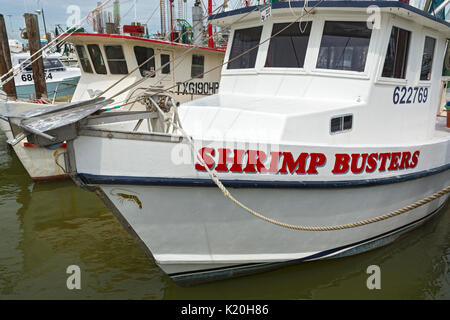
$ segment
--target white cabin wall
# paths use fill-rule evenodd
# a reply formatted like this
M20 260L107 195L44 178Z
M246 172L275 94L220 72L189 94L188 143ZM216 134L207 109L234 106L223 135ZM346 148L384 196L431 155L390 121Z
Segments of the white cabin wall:
M391 15L387 24L382 26L385 30L382 37L384 44L379 52L379 62L375 76L373 89L366 112L362 115L368 132L377 132L376 136L368 134L368 143L372 139L384 139L395 142L405 142L411 140L424 141L432 137L434 131L439 85L438 86L442 68L442 60L438 53L442 41L438 33L396 16ZM411 35L408 59L408 65L405 79L389 79L381 77L392 25L411 31ZM393 104L393 91L397 87L416 87L429 88L427 103ZM431 81L420 81L420 73L425 39L426 35L434 37L437 41L433 61Z
M428 136L433 136L435 129L435 125L433 119L435 119L438 110L442 107L441 102L441 95L442 75L443 66L446 50L446 44L447 38L441 35L437 35L437 41L435 51L435 57L433 61L432 72L432 78L433 86L430 88L432 100L430 100L428 115L429 116L428 123ZM447 36L450 37L450 34ZM426 33L429 34L429 32Z
M284 69L264 68L265 59L269 43L263 41L271 36L272 23L293 21L292 15L273 18L264 24L255 69L228 70L226 66L222 67L221 94L237 94L246 96L271 97L293 97L299 99L299 106L315 99L330 101L330 106L314 114L287 119L283 140L291 141L308 139L307 142L340 144L345 143L376 143L380 141L388 141L392 143L406 143L412 139L419 141L430 139L433 135L443 56L444 44L442 34L421 25L389 13L382 13L381 18L380 29L373 29L365 71L359 72L332 70L321 70L315 68L321 40L324 20L366 21L366 16L360 14L333 14L333 16L318 14L313 15L313 23L304 69ZM391 32L392 25L411 31L406 79L392 79L380 78ZM393 93L396 86L417 87L427 87L429 91L427 103L393 104ZM419 81L425 36L432 36L437 40L433 62L431 81ZM354 116L352 130L344 133L329 135L330 117L351 112ZM234 25L225 59L228 60L235 29L247 28L258 25L259 21L254 21ZM333 102L342 108L332 108ZM282 108L282 105L274 105L274 108Z
M223 62L223 54L216 52L211 52L207 50L201 49L197 50L193 50L187 51L191 48L183 48L180 50L175 51L175 77L176 81L187 81L191 79L191 73L192 55L203 55L205 58L204 63L204 73L203 78L195 78L190 81L206 82L210 82L219 81L220 77L221 68L219 67Z
M86 73L81 69L82 75L73 97L73 101L87 100L91 98L88 93L88 89L103 91L104 90L125 76L124 74L112 75L110 72L103 45L121 45L123 50L129 72L138 67L134 51L134 46L139 46L148 47L154 49L155 59L156 77L147 79L139 85L123 93L115 98L116 103L122 103L132 96L136 96L146 88L163 85L165 88L169 88L176 93L177 89L176 82L188 81L191 77L192 54L200 54L205 56L205 64L204 71L206 72L221 64L223 60L223 53L205 49L193 48L189 46L175 45L168 43L158 43L139 40L134 40L118 38L111 38L91 37L78 38L73 44L77 45L98 44L106 64L107 74L105 75L95 73L94 65L89 54L88 57L94 73ZM142 78L138 68L117 85L108 91L105 97L111 97ZM205 74L203 78L190 80L192 82L220 82L220 67L214 70ZM161 66L161 53L171 54L171 73L167 75L158 70ZM175 99L182 103L200 97L199 95L175 95ZM132 108L134 109L143 107L137 105Z

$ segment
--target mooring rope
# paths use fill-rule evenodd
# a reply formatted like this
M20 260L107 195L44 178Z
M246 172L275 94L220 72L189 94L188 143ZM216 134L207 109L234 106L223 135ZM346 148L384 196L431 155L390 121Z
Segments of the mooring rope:
M275 225L294 230L309 231L332 231L359 227L388 219L402 214L424 205L450 192L450 186L446 187L442 190L402 208L377 217L346 224L330 226L311 226L295 225L283 222L267 217L248 207L234 197L213 172L209 168L200 156L201 163L207 170L210 177L215 183L226 197L232 201L238 206L255 216L265 221ZM196 157L199 158L200 154L199 152Z
M235 198L219 179L215 173L211 171L207 164L204 161L200 152L196 152L194 143L192 139L185 131L182 127L181 122L179 125L167 117L163 117L166 121L170 121L174 127L178 128L189 143L190 147L200 163L206 170L210 178L222 192L224 196L246 211L254 216L274 225L289 229L303 231L331 231L347 229L358 227L389 219L396 216L403 214L426 204L445 195L450 192L450 185L442 189L442 190L404 207L379 216L347 224L327 226L310 226L296 225L283 222L267 217L260 213L250 208ZM155 106L160 113L164 114L157 104ZM174 112L178 114L176 107L174 107Z

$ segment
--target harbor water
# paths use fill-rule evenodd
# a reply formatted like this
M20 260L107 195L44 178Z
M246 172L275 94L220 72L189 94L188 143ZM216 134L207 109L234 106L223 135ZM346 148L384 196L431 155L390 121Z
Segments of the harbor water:
M149 259L94 193L82 190L69 181L35 183L30 179L12 149L7 145L5 136L0 132L0 299L233 299L450 299L450 206L445 207L438 215L423 226L403 236L392 244L360 255L332 260L306 263L260 274L183 288L175 284ZM66 269L72 265L79 266L81 273L81 289L69 290L66 283L69 276ZM371 275L366 269L373 264L380 268L381 288L369 290L366 283Z

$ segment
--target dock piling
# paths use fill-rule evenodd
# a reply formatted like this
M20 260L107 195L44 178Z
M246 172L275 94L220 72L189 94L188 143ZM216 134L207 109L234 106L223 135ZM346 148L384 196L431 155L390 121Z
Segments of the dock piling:
M43 58L38 54L32 58L31 57L31 61L36 60L32 63L32 67L34 83L36 94L36 99L46 98L48 97L47 92L44 67L43 62ZM38 18L36 14L25 13L24 15L26 26L28 38L28 42L31 56L41 48ZM36 58L39 56L38 60Z
M1 13L0 16L0 75L6 74L12 67L12 65L9 45L6 27L4 17ZM17 100L17 95L14 78L12 78L9 82L4 85L2 89L6 94L9 100ZM3 79L4 80L10 77L13 74L11 73Z

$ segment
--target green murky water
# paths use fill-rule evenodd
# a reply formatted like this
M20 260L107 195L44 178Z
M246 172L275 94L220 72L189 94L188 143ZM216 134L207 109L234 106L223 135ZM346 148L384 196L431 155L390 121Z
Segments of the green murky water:
M110 212L94 194L80 189L70 181L36 184L28 176L11 148L7 147L5 135L0 134L0 299L348 299L450 299L450 206L424 226L410 233L388 246L356 256L333 260L307 263L261 274L185 288L177 286L152 262L148 260L140 248L121 226ZM68 290L66 286L66 268L70 265L78 265L81 269L81 290ZM368 275L365 270L371 265L378 265L381 269L381 290L368 290L366 286Z

